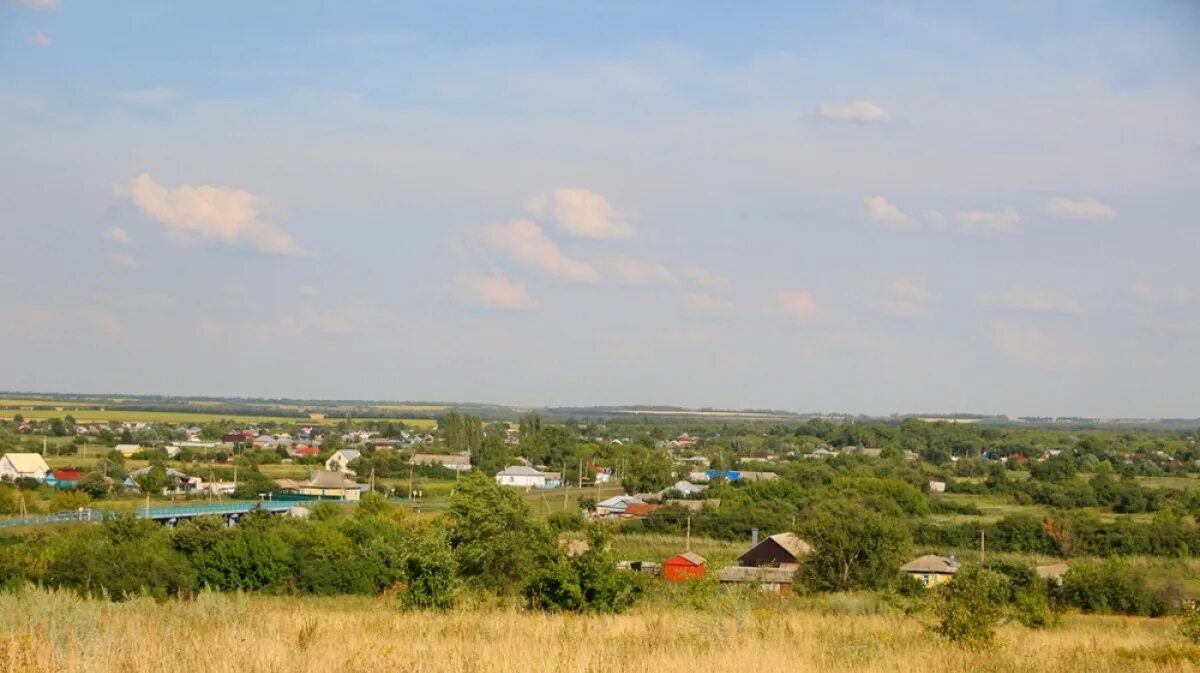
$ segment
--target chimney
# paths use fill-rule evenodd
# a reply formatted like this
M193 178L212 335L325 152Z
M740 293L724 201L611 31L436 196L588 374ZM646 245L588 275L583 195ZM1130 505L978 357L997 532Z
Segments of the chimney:
M759 543L759 528L752 528L752 538L751 540L752 546L757 546Z

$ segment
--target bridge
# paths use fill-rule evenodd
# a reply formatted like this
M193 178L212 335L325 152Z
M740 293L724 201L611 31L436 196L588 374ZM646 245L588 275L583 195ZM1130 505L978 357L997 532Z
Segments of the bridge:
M284 513L295 507L311 506L312 501L293 502L281 501L261 501L257 502L228 502L162 507L143 507L123 513L133 514L136 518L155 520L172 526L180 520L202 516L219 516L233 522L254 509L259 509L274 513ZM89 508L40 516L9 518L0 519L0 529L14 527L76 522L98 521L108 518L114 518L119 513L109 510L96 510Z

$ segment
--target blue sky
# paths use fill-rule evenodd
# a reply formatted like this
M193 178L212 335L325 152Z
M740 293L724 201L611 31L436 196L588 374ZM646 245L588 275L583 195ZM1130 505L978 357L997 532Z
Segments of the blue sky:
M436 3L15 1L0 4L0 240L8 254L0 272L0 346L9 356L0 388L31 390L452 400L551 405L647 403L873 413L951 411L1046 415L1195 416L1200 334L1200 12L1193 3L780 3L458 2Z

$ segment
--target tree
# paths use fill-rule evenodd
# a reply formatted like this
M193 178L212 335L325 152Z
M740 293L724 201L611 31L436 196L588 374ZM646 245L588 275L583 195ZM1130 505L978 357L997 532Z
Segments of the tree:
M625 472L622 482L623 488L629 493L643 493L659 491L671 485L674 481L674 465L672 460L665 450L654 448L647 448L634 455Z
M822 501L808 508L802 515L801 535L815 550L806 558L802 567L806 581L815 589L838 590L880 587L893 578L897 569L909 552L912 537L902 517L887 516L856 501L842 499Z
M513 592L521 586L532 571L553 557L555 549L553 539L545 522L536 517L525 500L515 491L498 486L487 476L476 472L463 477L450 503L448 541L458 563L460 574L476 585L500 593Z
M141 491L146 494L160 494L167 486L167 474L165 468L160 465L155 465L135 479L138 486Z
M996 626L1005 614L1011 589L1009 580L1005 575L977 566L967 566L960 569L951 581L939 587L939 600L935 606L935 612L939 618L938 633L950 641L974 647L986 646L992 643Z
M97 471L93 471L84 476L76 485L76 488L85 493L94 499L100 499L109 494L111 486L111 481L101 472Z

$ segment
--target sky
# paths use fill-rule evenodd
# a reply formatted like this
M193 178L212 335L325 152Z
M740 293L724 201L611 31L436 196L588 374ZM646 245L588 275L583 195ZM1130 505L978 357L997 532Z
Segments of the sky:
M1049 416L1200 417L1200 7L1192 2L803 3L789 2L331 2L0 0L0 390L415 400L538 405L651 404L873 414L959 412Z

